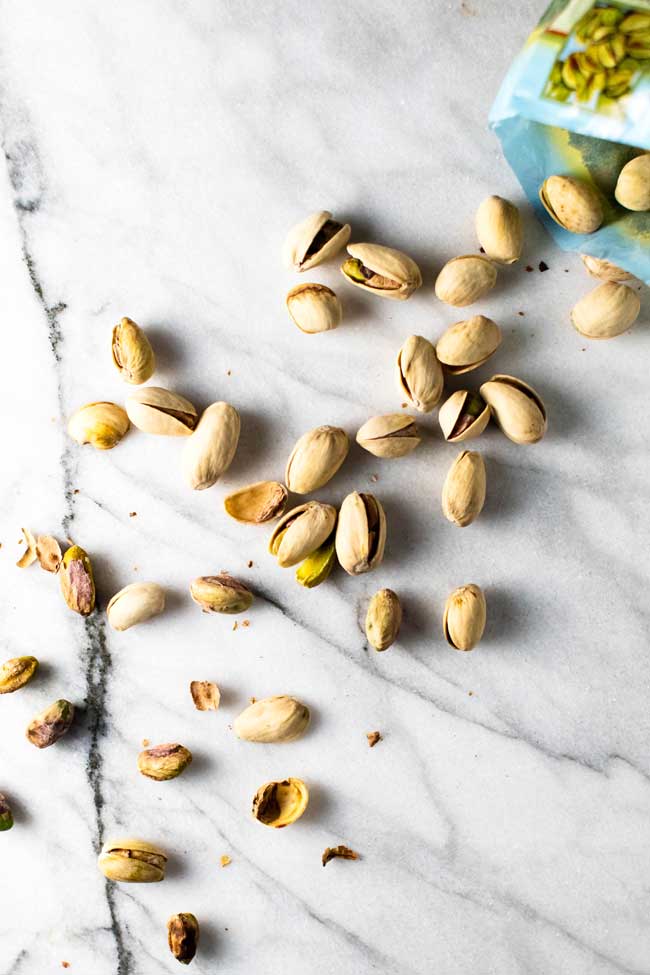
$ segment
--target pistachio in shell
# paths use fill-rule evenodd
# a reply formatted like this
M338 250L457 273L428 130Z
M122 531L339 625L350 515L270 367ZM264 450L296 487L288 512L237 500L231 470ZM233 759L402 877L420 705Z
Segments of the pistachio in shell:
M547 417L545 407L538 393L530 386L518 378L500 374L494 376L480 387L481 396L489 406L496 423L508 438L517 444L532 444L541 440L547 430Z
M373 417L364 423L357 433L356 440L359 445L375 456L383 458L396 458L404 456L412 452L420 444L420 438L417 427L413 419L407 415L394 413L386 415Z
M650 210L650 153L645 153L630 160L622 169L618 177L615 190L615 198L620 205L629 210L639 212ZM650 31L647 44L650 50Z
M197 425L198 415L195 407L184 397L161 387L147 386L132 391L127 398L125 404L126 412L132 424L145 433L168 436L189 436Z
M347 249L351 257L340 266L344 277L352 284L368 292L381 297L397 300L405 300L423 283L419 266L407 255L390 247L369 243L350 244Z
M459 442L477 437L485 430L490 418L490 408L477 393L464 390L458 390L451 395L440 408L438 418L445 439L449 442Z
M371 599L368 607L365 624L365 630L368 641L377 651L385 651L394 643L398 635L402 619L402 610L400 601L397 595L393 590L385 588L375 593Z
M482 455L474 451L463 450L456 458L449 470L443 486L442 497L442 507L445 518L460 527L466 527L478 517L484 505L486 494L486 472Z
M349 575L356 575L364 573L378 566L383 558L386 539L386 520L383 508L377 498L371 494L352 492L346 496L341 506L336 533L336 553L340 564Z
M204 490L214 485L230 466L235 455L240 435L240 417L238 412L231 404L221 401L212 404L203 412L196 427L184 445L182 459L182 469L186 481L193 490Z
M253 742L266 743L286 743L295 740L303 735L307 729L310 721L310 710L296 698L286 695L278 695L256 701L248 706L236 719L233 726L236 736L241 739Z
M577 234L591 234L601 226L604 218L603 208L599 194L593 185L577 177L553 175L544 181L539 192L540 201L551 218L564 229Z
M318 490L331 480L343 463L349 451L349 438L342 428L325 425L309 431L299 438L292 451L286 466L285 481L289 491L303 495Z
M420 412L428 413L437 405L442 394L444 382L443 371L437 357L435 347L424 337L417 335L411 335L406 340L399 351L397 359L397 377L401 391L411 405Z
M589 275L602 281L624 282L634 279L634 275L607 260L588 255L582 254L581 259Z
M76 411L69 420L67 429L70 436L78 443L82 445L89 444L100 450L111 449L117 445L129 429L129 417L123 408L114 403L105 401L100 401L87 404Z
M92 566L87 554L79 545L72 545L66 551L63 556L58 574L62 594L66 603L71 610L83 616L89 616L95 606L95 587Z
M349 240L351 229L350 224L343 224L333 219L330 211L317 211L293 227L286 238L283 249L283 262L286 267L301 272L316 266L339 252Z
M328 539L306 558L298 567L295 574L297 582L304 587L309 589L317 587L329 577L336 563L335 540L335 534L333 531Z
M36 657L27 655L19 657L12 658L4 662L0 667L0 694L12 693L26 685L33 677L38 669L39 663Z
M514 263L520 257L523 243L523 232L520 214L516 206L506 199L493 195L484 199L478 209L476 216L476 228L478 240L488 258L499 263L508 264Z
M175 959L184 965L188 965L196 955L200 933L199 923L194 914L184 912L173 915L167 922L168 944L170 950Z
M134 882L148 883L164 881L167 856L160 848L144 840L128 838L119 838L104 842L98 858L98 867L106 878L113 881L130 883Z
M225 572L218 575L198 577L190 583L190 593L193 599L202 609L204 613L213 613L236 614L242 613L249 609L253 601L253 593L242 583Z
M143 329L129 318L125 317L113 328L112 337L112 355L113 361L123 380L129 384L138 385L143 383L150 379L155 369L155 356L151 345Z
M449 327L443 334L436 345L436 354L444 370L450 375L459 375L480 367L491 357L499 346L502 339L501 330L495 322L482 315L474 315Z
M308 805L309 795L307 787L303 781L297 778L288 778L284 780L269 782L260 787L254 797L252 808L253 817L265 825L274 828L282 828L291 824L303 815Z
M13 827L14 823L13 815L11 807L8 801L4 795L0 792L0 831L7 831Z
M224 500L224 506L227 513L236 520L244 523L255 524L261 524L274 519L283 513L289 493L283 483L275 481L261 481L241 488L227 496Z
M483 635L486 623L486 602L484 594L477 584L468 584L455 589L449 596L445 605L443 620L443 629L446 640L453 648L464 651L472 650L478 643Z
M67 733L73 721L75 710L73 705L68 700L60 699L35 716L28 726L26 733L28 740L38 748L42 749L51 746Z
M142 583L129 584L113 596L109 601L106 612L109 624L114 630L123 631L148 620L163 612L165 605L165 593L163 587L156 583Z
M340 324L342 317L341 303L333 290L324 285L316 283L303 283L290 290L286 299L286 307L293 321L302 332L309 334L314 334L328 331L336 328Z
M166 743L145 749L139 753L137 761L138 770L144 776L157 781L168 781L180 775L192 761L192 753L185 747L177 743Z
M577 302L571 313L571 321L578 332L589 339L607 339L616 337L629 329L637 320L640 310L640 296L625 284L610 281L602 283Z
M479 255L462 255L447 262L440 271L435 283L435 293L440 300L448 304L458 307L466 306L475 302L495 286L497 278L497 269L494 263L486 257Z
M280 567L285 568L293 566L304 560L319 548L330 536L335 526L337 518L336 509L331 505L316 501L309 501L290 510L280 519L271 536L269 544L269 552L275 556Z

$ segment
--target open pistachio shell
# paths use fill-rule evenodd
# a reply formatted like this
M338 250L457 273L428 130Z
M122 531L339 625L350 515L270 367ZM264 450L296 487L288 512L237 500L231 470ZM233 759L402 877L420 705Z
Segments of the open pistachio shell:
M621 282L635 279L633 274L606 260L584 254L580 256L587 271L592 277L605 281Z
M478 394L465 390L458 390L451 395L440 408L438 418L445 439L450 442L459 442L477 437L485 430L490 418L490 408Z
M165 593L163 587L156 583L143 583L128 584L110 599L106 610L108 621L111 627L118 631L125 631L133 626L146 621L163 612L165 605Z
M497 277L497 269L494 263L486 257L479 255L462 255L447 262L440 271L435 283L435 293L440 300L448 304L459 307L470 305L492 289L496 283Z
M504 434L515 443L524 444L532 444L542 439L547 428L546 409L538 393L530 386L518 378L506 375L495 375L480 387L481 396L487 402L498 425Z
M455 589L447 599L444 611L443 622L443 631L448 643L455 649L466 651L472 650L478 643L483 635L486 623L486 602L485 597L480 587L474 584L468 584Z
M568 231L579 234L589 234L595 232L602 224L604 217L603 209L600 197L594 186L576 177L553 175L545 180L540 189L539 194L540 201L553 220Z
M178 743L165 743L145 749L139 753L137 760L137 766L140 773L144 776L156 781L167 781L179 776L192 761L192 753L184 746Z
M323 544L333 531L337 518L336 509L331 505L316 501L309 501L290 510L280 519L271 536L268 550L275 556L280 567L290 567L304 560Z
M351 257L341 266L341 271L350 283L378 296L398 300L405 300L423 283L419 266L407 255L390 247L369 243L350 244L347 249Z
M340 564L348 574L355 575L367 572L380 564L383 558L386 539L386 518L380 502L371 494L352 492L344 500L341 506L336 534L336 553Z
M395 414L386 415L373 417L364 423L357 433L356 440L359 445L375 456L383 458L395 458L404 456L412 452L420 442L420 437L414 419L405 414Z
M182 469L186 481L193 490L203 490L214 485L221 475L227 471L235 455L240 435L240 417L238 411L227 402L217 402L207 407L185 445L182 457Z
M624 284L609 281L601 284L580 299L571 311L571 319L574 326L581 334L590 339L606 339L616 337L629 329L637 319L640 311L640 298L637 292Z
M90 444L97 449L104 450L113 448L122 438L129 429L129 418L124 409L116 404L109 402L94 402L86 405L77 410L70 418L67 429L70 436L78 443L83 445Z
M125 316L114 328L112 334L112 355L113 361L121 376L127 383L138 385L147 381L153 375L155 368L155 356L151 345L145 333L137 324Z
M275 481L262 481L241 488L224 498L224 506L227 513L234 519L244 523L259 524L272 520L282 514L288 497L288 491L282 483Z
M255 819L270 827L277 828L282 828L291 824L303 815L308 805L309 795L307 787L302 780L295 778L288 778L284 780L269 782L259 788L253 800L252 813Z
M349 224L342 224L332 218L331 212L326 211L317 211L293 227L286 238L283 250L283 264L300 272L313 267L338 253L349 240L351 229Z
M164 852L154 845L139 839L127 838L105 841L98 859L98 867L107 879L119 882L158 882L164 880L167 857Z
M310 721L310 713L308 708L298 700L288 695L278 695L256 701L248 706L235 720L233 727L238 738L258 743L286 743L301 737L307 729Z
M287 309L292 319L299 329L308 334L314 334L334 329L340 324L342 317L342 309L340 301L334 291L325 285L317 283L303 283L290 290L286 299Z
M479 242L488 257L493 260L505 264L511 264L519 258L522 250L523 236L521 218L517 207L509 201L498 196L488 196L479 206L476 216L476 229Z
M502 339L501 331L496 323L483 315L475 315L448 328L438 341L436 348L436 354L445 371L451 375L459 375L470 371L484 364L497 349Z
M289 490L298 494L307 494L317 490L331 480L343 463L349 451L349 439L345 431L338 427L324 425L307 432L297 441L288 460L285 475L285 480Z
M484 505L486 494L486 475L485 466L481 453L465 450L457 456L448 473L443 487L442 498L443 513L447 519L460 527L464 527L472 523L479 515Z
M619 174L615 190L615 198L619 204L629 210L639 212L650 210L650 153L645 153L630 160L623 168ZM650 50L650 32L649 30L647 46Z
M198 421L198 415L194 405L180 395L160 387L149 386L136 389L127 397L125 405L128 416L133 425L147 433L170 436L190 436Z
M411 405L420 412L429 413L438 403L442 394L444 382L443 371L437 357L435 347L425 338L418 335L411 335L406 340L399 351L397 359L397 376L400 389Z

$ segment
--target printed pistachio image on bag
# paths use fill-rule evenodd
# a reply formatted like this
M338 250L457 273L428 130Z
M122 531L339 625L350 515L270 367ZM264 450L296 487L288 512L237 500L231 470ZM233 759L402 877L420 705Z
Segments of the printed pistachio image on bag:
M606 259L650 283L650 47L650 0L629 0L625 2L595 2L591 0L553 0L509 70L490 113L490 123L501 141L505 156L544 223L562 248ZM588 219L571 224L550 197L562 190L561 182L549 180L553 176L577 178Z

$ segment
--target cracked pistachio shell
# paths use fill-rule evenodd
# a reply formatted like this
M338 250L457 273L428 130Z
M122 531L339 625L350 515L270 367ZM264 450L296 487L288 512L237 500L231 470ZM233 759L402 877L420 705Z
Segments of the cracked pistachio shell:
M310 721L310 713L308 708L295 698L285 695L278 695L256 701L248 706L236 719L233 727L238 738L253 742L268 743L286 743L301 737L306 731Z
M640 313L640 298L637 292L624 284L608 281L598 286L579 300L572 310L570 319L579 333L590 339L606 339L615 337L623 333L633 325Z
M324 285L316 283L303 283L290 290L286 299L286 305L291 318L300 330L308 334L314 334L334 329L340 324L342 317L341 303L333 290Z
M438 418L445 439L449 442L459 442L477 437L485 430L490 418L490 408L477 393L462 390L458 390L451 395L440 408Z
M481 396L487 402L498 425L504 434L515 443L524 444L533 444L542 439L547 428L547 420L545 407L538 393L523 381L514 377L505 375L495 375L480 387Z
M263 481L249 485L234 492L224 499L224 506L227 513L234 519L244 523L259 524L272 520L282 514L288 495L288 491L282 483L275 481Z
M450 468L444 483L442 494L442 509L446 518L460 527L464 527L472 523L479 515L484 505L486 494L486 475L485 466L481 453L465 450L458 455Z
M445 371L451 375L460 375L479 367L487 361L500 345L502 338L501 331L496 323L483 315L476 315L450 326L443 334L436 345L436 354Z
M447 262L440 271L435 283L435 293L440 300L451 305L459 307L472 304L494 287L497 279L497 269L494 263L487 258L479 255L462 255Z
M143 583L128 584L110 599L106 611L109 624L114 630L124 631L135 625L146 621L163 612L165 605L165 591L158 583Z
M9 803L5 796L0 792L0 831L6 831L12 828L14 824L13 814Z
M366 617L365 630L368 641L377 651L385 651L394 643L398 635L402 619L402 611L400 602L396 593L390 589L381 589L371 598Z
M399 300L406 300L422 283L421 272L416 263L407 255L395 249L371 243L361 243L348 246L347 250L351 256L341 267L341 271L350 283L367 291L382 297Z
M164 852L154 845L140 839L128 838L118 838L104 843L98 859L99 869L107 879L119 882L158 882L164 880L167 857Z
M66 603L70 609L84 616L88 616L93 610L95 606L95 587L91 562L87 554L80 546L72 545L65 551L58 573L61 591Z
M238 411L227 402L218 402L211 405L203 412L195 429L185 444L182 457L182 469L185 480L193 490L203 490L214 485L221 476L229 467L235 455L240 435L240 417Z
M344 500L340 509L335 541L337 558L345 571L351 575L362 574L374 568L382 562L386 539L386 518L382 507L378 500L371 494L352 492Z
M595 232L602 224L604 217L602 204L598 193L593 185L575 177L553 175L545 180L540 189L539 194L540 201L553 220L568 231L578 234L589 234Z
M296 581L307 589L315 588L327 579L331 573L336 563L335 542L335 537L333 532L329 538L303 561L296 570Z
M444 382L443 370L438 360L434 346L426 338L416 335L410 335L402 346L397 356L397 375L400 388L411 405L420 412L429 413L438 403L442 394Z
M633 280L634 276L629 272L606 260L588 255L583 254L581 257L583 263L590 276L605 281L619 282Z
M342 465L349 451L349 439L345 431L337 427L324 425L316 428L306 433L297 441L288 460L285 475L285 482L290 491L302 495L310 493L322 487L330 481Z
M317 265L338 253L348 241L351 233L350 224L342 224L332 218L332 214L327 211L317 211L293 227L286 238L283 249L283 262L286 267L299 271L304 271Z
M185 965L189 964L195 956L198 946L200 931L198 920L192 913L181 913L171 916L167 923L168 941L169 949L176 960Z
M140 388L130 393L125 404L127 414L134 426L146 433L169 436L189 436L197 425L198 417L196 409L189 401L180 395L160 387L149 386Z
M166 743L145 749L139 753L137 760L137 766L140 773L144 776L157 781L166 781L175 778L182 773L192 761L192 753L185 747L177 743Z
M486 623L486 604L485 597L480 587L474 584L468 584L455 589L449 596L445 605L443 621L443 629L446 640L455 649L466 651L472 650L478 643L483 635Z
M68 700L60 699L38 714L29 724L26 733L28 740L40 749L51 746L67 733L73 721L75 708Z
M35 674L38 667L38 660L33 656L21 656L23 657L12 658L4 662L0 667L0 694L12 693L21 688L29 682Z
M86 405L77 410L70 418L67 429L70 436L81 445L90 444L97 449L102 450L110 449L117 445L129 429L129 418L123 408L111 402L94 402Z
M128 317L124 317L113 329L112 338L112 353L113 361L121 376L127 383L138 385L143 383L150 379L154 372L155 366L155 356L151 345L144 331Z
M619 174L615 190L615 198L620 205L629 210L638 212L650 210L650 153L646 153L632 159L624 166ZM650 37L648 45L650 48Z
M337 518L336 509L331 505L316 501L309 501L292 509L281 518L271 535L269 546L270 553L276 557L279 566L283 568L290 567L304 560L318 549L330 536L335 526Z
M218 574L220 575L197 577L190 585L190 593L193 599L202 609L206 613L214 612L228 614L238 614L246 611L251 605L253 601L253 594L244 584L226 573Z
M394 413L371 418L362 425L356 436L357 443L367 451L375 456L383 458L395 458L404 456L412 452L421 443L416 424L413 419L407 415Z
M253 817L265 825L275 828L282 828L295 822L306 810L309 799L308 788L302 780L295 778L288 778L284 780L269 782L260 787L254 797L252 807Z
M476 230L479 243L489 258L503 264L511 264L518 260L522 251L523 237L521 218L517 207L509 201L495 195L482 200L476 215Z

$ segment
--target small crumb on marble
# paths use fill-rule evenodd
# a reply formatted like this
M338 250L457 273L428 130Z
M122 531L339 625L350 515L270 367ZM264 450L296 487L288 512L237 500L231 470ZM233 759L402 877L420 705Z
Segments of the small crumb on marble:
M255 696L251 696L250 698L249 696L249 703L252 704L256 703L257 699Z
M249 627L250 625L250 620L246 619L242 621L242 627Z
M369 479L372 483L376 483L378 480L378 475L376 474L371 474L369 478Z
M232 861L230 856L223 854L220 859L220 864L222 868L228 866Z
M231 376L231 371L230 369L226 371L226 375L229 376Z
M133 569L134 572L138 572L139 570L139 566L135 565L134 564Z
M254 564L252 560L250 560L247 562L247 566L249 569L253 567L253 563Z
M381 739L382 741L382 736L379 731L375 731L366 734L368 744L370 748L374 747Z
M535 269L530 265L527 265L525 268L526 272L531 272Z
M519 316L523 317L525 314L525 312L523 311L519 311L518 314Z
M322 855L322 865L325 866L331 860L335 858L341 858L351 860L359 860L359 854L355 851L348 847L343 845L339 845L332 848L329 847L325 849Z
M137 512L135 511L131 511L133 512L129 512L129 517L132 518L136 517L137 516Z
M479 249L481 253L485 254L485 249L481 246Z
M408 403L406 402L402 402L401 405L402 408L406 408L408 407Z
M470 690L469 692L468 690L468 696L473 696L474 694L474 692Z
M74 494L72 495L78 495L80 493L80 489L74 489L72 493Z
M540 261L538 267L540 272L544 272L548 270L549 268L545 261Z
M61 965L64 969L66 969L70 967L70 963L67 961L63 961L62 960Z
M146 748L147 747L150 745L150 740L146 738L143 738L142 741L142 747Z
M238 623L239 622L235 621L232 627L233 632L234 631L238 629Z

